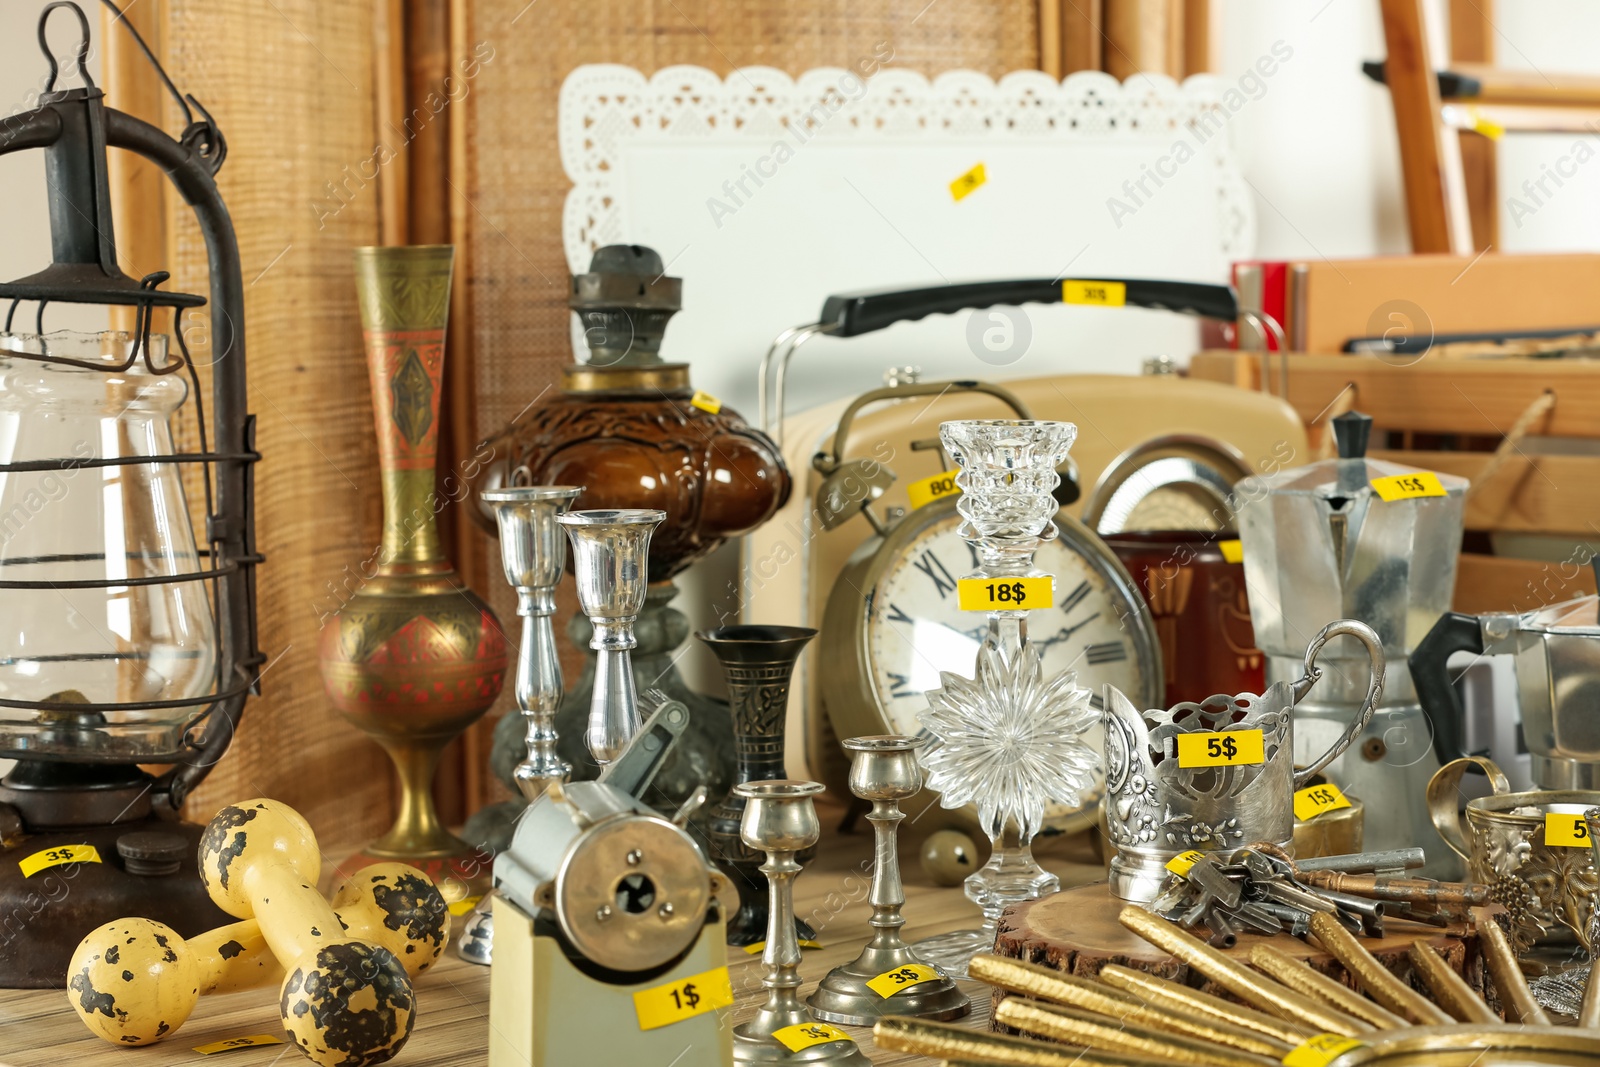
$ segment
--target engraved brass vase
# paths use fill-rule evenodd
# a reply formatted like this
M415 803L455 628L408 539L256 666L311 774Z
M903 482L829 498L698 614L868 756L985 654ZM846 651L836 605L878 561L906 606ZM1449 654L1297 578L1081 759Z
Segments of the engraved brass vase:
M356 249L356 272L379 447L384 517L382 545L360 572L363 582L322 626L320 667L330 702L348 720L383 746L394 762L402 788L395 826L341 866L346 872L382 860L401 860L428 872L451 903L487 890L490 860L442 827L432 797L432 782L442 749L489 708L501 690L507 665L507 645L502 628L489 607L463 583L443 553L435 521L435 475L439 409L453 254L450 245Z

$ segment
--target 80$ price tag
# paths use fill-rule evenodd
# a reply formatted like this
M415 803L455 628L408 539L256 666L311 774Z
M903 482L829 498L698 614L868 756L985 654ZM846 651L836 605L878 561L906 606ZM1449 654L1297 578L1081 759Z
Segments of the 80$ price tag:
M866 982L867 986L881 997L886 999L901 991L941 977L940 973L932 967L920 964L904 966L881 974Z
M1293 794L1293 805L1295 818L1303 822L1324 813L1352 806L1348 800L1337 787L1330 784L1324 784L1301 789Z
M822 1023L799 1024L781 1028L772 1032L772 1036L792 1052L799 1052L816 1045L840 1040L853 1041L848 1034L830 1024Z
M1178 734L1176 738L1178 761L1181 768L1198 768L1218 766L1255 765L1264 763L1264 735L1261 729L1218 732L1195 732Z
M1553 813L1546 813L1544 844L1551 847L1589 847L1590 843L1587 826L1581 813Z
M1011 579L965 578L958 580L958 604L961 611L1019 610L1049 607L1053 602L1053 576Z
M961 491L955 481L958 471L945 471L912 483L907 486L907 493L910 506L914 511L936 500L959 495Z
M734 1002L729 973L725 965L678 981L633 993L637 1018L641 1030L657 1029L729 1006Z

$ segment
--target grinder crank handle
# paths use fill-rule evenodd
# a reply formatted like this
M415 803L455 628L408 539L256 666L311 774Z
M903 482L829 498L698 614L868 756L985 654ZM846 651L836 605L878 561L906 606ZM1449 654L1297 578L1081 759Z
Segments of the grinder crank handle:
M1485 650L1480 619L1476 616L1453 612L1444 613L1409 656L1408 661L1418 699L1432 732L1434 752L1442 765L1464 757L1464 713L1459 694L1450 679L1447 664L1452 654L1462 650L1482 655Z
M615 759L602 770L598 779L640 800L689 725L690 711L684 703L670 698L659 690L647 690L641 697L640 704L654 704L655 708L638 732Z
M1165 310L1231 322L1238 318L1238 302L1234 289L1225 285L1151 279L1107 279L1041 279L960 283L916 289L866 291L833 295L826 299L818 322L823 332L836 337L852 337L874 332L898 322L922 319L931 314L951 314L962 310L1036 303L1068 303L1067 287L1102 287L1101 298L1070 301L1095 306L1133 306Z

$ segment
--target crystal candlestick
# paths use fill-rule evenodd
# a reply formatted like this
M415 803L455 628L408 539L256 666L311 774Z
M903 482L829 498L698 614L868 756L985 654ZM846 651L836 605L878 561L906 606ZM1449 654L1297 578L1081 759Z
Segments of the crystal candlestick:
M648 579L646 564L651 535L667 516L660 510L628 509L573 511L556 517L571 539L579 604L595 628L589 646L597 652L595 680L585 740L597 764L609 764L642 726L629 654L637 643L632 626L644 604Z
M1077 686L1074 671L1046 679L1039 653L1027 638L1027 603L1016 580L1044 576L1032 566L1038 546L1056 536L1054 490L1077 429L1070 423L1042 421L949 421L940 426L941 441L961 471L957 478L962 535L976 554L977 570L962 579L1008 590L1007 607L990 608L972 679L941 671L941 688L927 692L929 707L919 719L933 740L920 754L932 788L947 809L973 805L993 847L988 864L965 879L965 894L982 908L985 926L980 931L961 931L918 944L918 954L962 977L971 954L992 947L1000 915L1007 906L1057 891L1060 882L1033 859L1030 843L1041 827L1047 802L1075 806L1093 783L1101 761L1097 737L1086 736L1101 719L1088 690Z
M481 499L495 510L505 576L518 595L517 614L524 619L515 679L515 697L526 722L527 754L514 770L516 785L527 801L537 800L553 781L565 781L572 769L557 756L554 717L563 695L563 682L554 637L555 590L565 569L566 541L556 520L584 490L580 487L565 486L509 487L481 492Z
M700 632L696 635L715 654L726 676L735 743L737 784L782 777L785 768L784 739L790 680L798 657L818 631L803 627L760 625L734 625ZM729 875L739 895L740 908L727 924L727 944L744 946L764 939L768 923L766 881L761 875L762 854L743 843L740 828L746 800L735 791L711 810L705 826L711 858ZM797 936L808 939L814 936L809 926L796 918Z
M819 782L772 780L737 785L734 790L746 802L740 825L742 842L768 856L761 868L769 883L768 931L762 958L767 999L754 1018L734 1029L734 1060L741 1064L838 1064L850 1067L871 1067L871 1063L846 1035L794 1050L781 1039L811 1028L810 1037L827 1033L799 999L801 953L791 915L793 908L793 883L801 868L796 854L815 845L820 836L820 825L812 798L825 789Z
M899 870L897 846L898 825L904 817L899 802L920 792L923 778L915 753L925 743L923 738L900 735L853 737L842 744L854 754L848 783L854 795L873 804L867 817L873 826L875 846L873 879L869 898L873 911L869 922L874 930L873 938L854 961L832 969L808 1001L814 1015L827 1022L869 1026L882 1016L891 1015L941 1019L957 1018L970 1012L970 1001L949 978L940 975L907 985L886 999L867 984L883 974L925 963L902 939L904 892Z

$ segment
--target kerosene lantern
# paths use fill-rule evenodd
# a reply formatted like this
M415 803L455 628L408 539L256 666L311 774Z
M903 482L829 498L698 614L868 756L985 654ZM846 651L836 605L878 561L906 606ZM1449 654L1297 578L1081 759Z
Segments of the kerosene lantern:
M53 2L40 15L39 37L50 70L38 108L6 119L0 153L42 149L50 191L53 264L34 275L0 286L0 385L0 757L18 761L0 782L0 987L61 986L73 947L86 932L123 914L145 915L190 936L228 921L210 902L194 867L201 828L176 818L186 796L226 751L259 673L254 597L253 419L246 411L244 304L239 255L229 215L213 179L227 152L221 132L194 99L177 98L190 122L180 139L108 106L85 68L90 24L77 3ZM132 278L117 267L107 168L107 147L131 151L161 167L193 210L209 252L213 344L209 409L182 335L182 314L207 302L200 296L163 291L165 271ZM93 334L45 333L49 307L64 303L134 307L135 330ZM75 52L79 88L57 90L59 71L45 38L46 23L58 8L75 14L83 37ZM187 400L195 447L175 446L173 422ZM176 354L151 326L158 309L171 309ZM204 493L201 548L184 485ZM13 332L20 306L35 307L32 333ZM140 765L171 765L157 776Z

